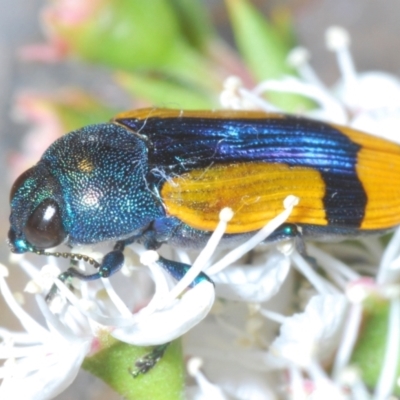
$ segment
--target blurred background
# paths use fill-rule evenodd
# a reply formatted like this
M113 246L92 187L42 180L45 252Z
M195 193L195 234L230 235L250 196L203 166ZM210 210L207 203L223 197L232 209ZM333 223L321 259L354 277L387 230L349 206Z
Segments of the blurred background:
M0 176L0 224L0 262L7 264L8 250L5 241L8 225L8 195L11 182L10 163L11 155L20 152L21 140L31 127L26 123L21 122L14 108L16 97L23 92L52 93L66 86L81 87L114 108L122 110L131 107L132 102L129 96L114 84L106 67L95 67L75 61L48 64L22 61L18 55L19 49L23 46L44 41L40 18L40 10L47 2L43 0L1 0L0 5L0 167L2 172ZM330 86L338 79L337 65L333 54L326 50L324 36L325 30L332 25L341 25L349 31L351 39L351 50L358 70L382 70L400 76L400 59L398 51L400 44L400 30L398 21L400 13L400 2L393 0L381 2L374 0L263 0L253 0L253 4L267 16L284 6L289 9L293 19L294 31L297 42L308 49L312 56L312 64L322 80ZM111 398L101 383L91 384L95 379L85 373L72 386L57 399L96 398ZM223 0L206 0L208 11L215 26L228 43L233 44L233 37L230 29L228 16ZM2 306L1 320L2 324L8 319L8 311Z

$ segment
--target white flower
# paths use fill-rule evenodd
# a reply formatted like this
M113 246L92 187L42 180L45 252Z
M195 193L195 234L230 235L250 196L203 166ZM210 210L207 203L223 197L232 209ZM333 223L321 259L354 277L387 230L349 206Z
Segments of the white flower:
M0 286L7 303L24 327L25 333L15 333L0 329L3 344L0 348L0 357L7 360L1 369L0 398L48 398L52 398L68 386L74 378L84 358L91 350L100 329L129 344L152 345L165 343L184 334L184 354L189 357L188 369L193 381L187 392L189 399L274 399L285 396L295 399L369 399L370 395L358 371L348 365L356 345L362 319L363 301L373 292L390 301L387 342L384 364L375 391L375 399L388 398L395 383L399 352L400 290L396 284L400 278L400 228L386 248L376 238L360 238L360 247L349 244L307 245L308 255L316 260L319 270L298 253L290 241L265 247L259 245L280 225L286 221L297 200L290 195L285 202L285 210L245 243L230 251L217 249L231 214L226 209L221 215L221 221L206 247L198 255L179 249L162 249L165 257L182 261L192 266L177 284L158 264L158 253L145 251L136 244L125 250L125 265L120 276L95 282L74 282L74 293L56 279L59 293L49 307L40 295L35 295L47 327L40 326L19 306L1 276ZM382 72L357 73L348 50L349 39L345 31L336 27L327 32L328 48L336 53L342 76L334 88L329 89L320 80L309 64L306 49L294 49L288 61L297 68L300 77L262 82L253 90L244 89L236 77L228 79L220 99L224 106L235 109L260 109L270 111L280 111L262 97L267 90L301 94L315 101L318 107L304 114L310 117L352 126L398 141L397 133L400 116L400 83L398 79ZM19 258L19 264L33 280L26 286L30 293L46 293L59 272L46 266L40 274L25 258ZM217 286L205 281L187 289L200 272L206 272ZM106 248L100 253L81 247L73 250L100 260ZM332 365L332 372L324 370Z
M217 252L222 259L213 264L216 249L232 213L225 210L221 213L221 221L205 247L181 281L175 285L167 273L157 264L158 254L153 251L145 251L138 246L133 246L133 251L126 250L125 274L121 279L131 287L135 287L136 296L133 300L130 292L129 306L119 295L107 279L94 282L74 282L74 293L56 278L60 271L53 265L47 265L39 271L25 256L12 257L32 279L26 286L27 292L34 293L49 330L40 327L17 303L2 277L0 283L2 293L10 307L27 331L23 336L4 331L4 334L13 338L13 346L0 353L7 362L3 367L2 393L21 393L27 398L51 398L66 388L74 379L82 362L96 342L99 332L106 330L114 337L129 344L142 345L152 345L163 344L183 335L205 318L213 305L215 296L214 285L208 281L202 281L189 290L187 288L196 276L210 264L209 270L220 280L224 279L234 287L231 292L247 301L251 299L264 300L274 295L285 280L289 269L289 256L276 252L270 259L260 253L257 261L266 266L263 271L260 267L249 268L247 278L236 267L230 273L224 269L262 241L287 219L299 200L293 196L289 196L284 203L285 210L269 223L255 236L238 248L230 252ZM240 339L242 343L260 340L261 335L253 319L253 324L248 325L248 332ZM48 305L40 294L48 292L53 284L57 284L58 292ZM99 259L103 256L92 249L81 247L73 251ZM143 270L133 266L138 260L137 253L141 255L140 260L149 270L146 283ZM29 340L33 347L17 347L20 339ZM21 387L19 379L32 377L32 384ZM264 284L257 289L256 284L260 277ZM155 288L154 293L149 290L152 282ZM236 366L236 375L240 373L240 367ZM42 353L43 362L36 358ZM42 391L45 384L48 392ZM251 357L246 363L252 364Z
M400 137L398 130L400 119L400 79L385 72L379 71L357 72L349 51L350 39L347 32L343 28L337 27L330 27L326 33L326 42L329 50L335 52L341 74L340 78L331 90L326 87L309 64L309 55L306 49L300 47L293 50L288 57L288 63L297 70L300 78L286 77L280 80L269 80L261 83L251 90L244 88L238 78L231 77L226 80L220 99L223 107L235 109L259 109L267 111L281 111L261 97L265 92L272 91L300 94L313 100L317 103L317 108L305 113L307 116L329 122L351 126L357 129L400 143Z
M339 294L337 295L321 295L313 296L307 305L304 313L296 314L285 319L281 326L279 335L270 346L270 350L273 355L290 361L300 366L308 366L314 359L324 365L331 360L334 353L338 346L339 341L347 306L347 302L344 295Z
M0 399L10 399L14 398L40 400L53 398L67 388L75 378L80 368L84 357L89 353L93 337L88 330L74 331L71 327L64 324L51 313L48 307L40 296L36 297L40 311L46 322L46 327L42 326L24 311L13 296L6 282L5 277L7 271L5 267L1 265L0 284L1 292L7 304L14 313L24 328L23 332L13 332L2 328L0 334L2 341L0 349L0 358L7 360L0 369L0 376L2 380L0 388Z
M197 386L187 388L187 393L190 399L195 400L205 400L209 399L218 400L227 400L227 398L219 387L209 382L200 369L202 365L202 360L198 358L191 358L188 363L188 373L196 380Z
M216 285L216 295L221 298L232 300L255 302L263 302L274 296L280 289L287 277L290 270L290 258L275 249L268 251L264 250L258 254L254 254L253 265L236 264L227 269L212 276L213 280Z
M135 345L153 345L165 343L183 335L205 318L214 302L215 293L213 284L206 281L201 282L178 298L181 294L187 288L200 272L205 270L212 277L216 273L229 265L262 241L287 219L298 200L292 196L288 196L284 204L285 210L268 224L252 238L234 251L230 252L221 260L207 269L207 264L212 257L225 231L227 223L233 214L224 209L221 213L221 220L204 249L200 253L185 276L170 290L168 284L165 280L165 276L157 264L157 256L151 260L142 262L151 269L154 277L159 276L155 281L156 287L155 295L148 305L131 318L131 324L128 318L121 327L116 327L111 334L118 339ZM279 287L286 275L285 270L279 272L275 269L265 280L268 289L274 286ZM254 296L254 286L249 279L238 278L238 274L234 270L229 279L233 287L250 285ZM258 297L264 288L258 288ZM162 325L164 329L156 329ZM288 271L288 261L286 265ZM275 291L271 291L271 296Z
M400 277L400 230L397 230L386 249L375 237L360 238L361 246L346 244L307 245L308 254L315 259L324 272L325 276L318 274L312 266L295 252L290 254L290 261L312 285L298 291L299 300L306 304L297 306L303 313L286 316L277 311L281 305L270 301L267 307L260 305L259 311L263 316L281 324L280 335L273 339L268 351L259 354L258 364L272 368L285 368L287 380L287 390L294 398L337 399L371 399L370 395L358 372L348 366L352 352L356 344L362 319L362 301L373 294L390 300L390 315L388 326L387 349L383 366L375 391L374 399L387 398L393 392L400 349L391 341L398 337L399 315L396 311L399 306L400 290L396 284ZM269 112L282 112L263 98L264 94L272 91L300 94L313 100L318 106L302 115L332 123L347 125L399 143L398 127L400 120L400 79L384 72L357 72L349 50L350 39L346 31L338 27L333 27L327 30L326 38L328 49L336 53L341 77L331 90L321 81L309 63L309 54L305 48L293 49L287 60L298 72L300 78L288 77L262 82L252 89L244 88L238 78L232 77L226 80L220 103L226 108L239 109L259 109ZM333 371L330 376L322 367L333 363ZM377 279L364 278L363 274ZM243 355L241 362L247 359Z

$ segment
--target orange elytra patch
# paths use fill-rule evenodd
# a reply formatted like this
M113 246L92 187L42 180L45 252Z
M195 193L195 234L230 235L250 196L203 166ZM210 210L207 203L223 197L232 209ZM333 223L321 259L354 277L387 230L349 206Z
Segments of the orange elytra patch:
M385 229L400 225L400 147L398 144L370 135L344 127L337 127L340 131L346 135L354 142L361 145L357 160L356 171L359 178L362 183L367 195L367 205L365 211L365 215L360 228L365 230L376 229Z
M190 226L202 230L214 230L219 220L219 214L222 208L227 207L232 208L235 214L232 220L228 223L227 233L243 233L260 229L269 221L283 210L283 201L289 195L294 195L300 197L300 204L296 206L287 222L304 224L327 225L323 201L325 190L325 184L319 172L311 168L301 167L290 167L285 164L272 164L257 162L209 166L210 168L194 170L171 179L162 186L161 195L168 215L175 216Z

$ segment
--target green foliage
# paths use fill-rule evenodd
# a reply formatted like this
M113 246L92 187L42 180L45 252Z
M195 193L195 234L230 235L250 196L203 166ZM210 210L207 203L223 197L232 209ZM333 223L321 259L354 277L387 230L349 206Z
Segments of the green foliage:
M115 72L120 71L131 73L131 77L116 80L136 98L146 99L151 105L174 104L181 108L218 108L218 98L223 82L230 74L243 72L243 80L248 82L248 75L236 54L216 35L203 3L198 0L154 0L150 2L125 0L94 0L85 17L74 23L55 18L49 22L52 42L60 44L67 56L98 65L106 66ZM226 0L237 46L255 81L280 78L295 73L287 66L286 57L295 42L289 14L281 9L273 15L275 23L271 23L246 0ZM300 96L273 92L268 94L268 100L287 111L300 111L310 107L311 103ZM219 60L214 51L220 52Z
M292 32L287 21L276 26L270 23L246 0L226 0L237 45L243 58L257 81L282 78L286 75L295 75L294 71L287 66L286 59L287 55L294 43L294 39L291 35ZM268 97L270 101L285 110L290 111L296 111L310 107L311 103L300 96L277 93L270 93Z
M361 373L362 380L371 388L375 388L379 378L383 367L388 335L388 329L389 311L391 302L387 299L382 298L372 294L364 303L364 310L362 327L352 357L350 364L356 367ZM400 365L397 366L397 377L400 377ZM395 392L398 396L400 392L398 386ZM399 358L398 353L392 356Z
M105 333L101 339L101 350L97 352L92 356L86 358L83 364L84 369L103 380L118 393L126 399L143 400L179 400L184 398L184 368L182 358L181 344L179 340L172 343L167 349L161 360L157 363L155 367L145 374L142 374L135 378L132 376L130 371L135 368L134 363L139 359L151 351L152 347L142 347L134 346L118 341Z

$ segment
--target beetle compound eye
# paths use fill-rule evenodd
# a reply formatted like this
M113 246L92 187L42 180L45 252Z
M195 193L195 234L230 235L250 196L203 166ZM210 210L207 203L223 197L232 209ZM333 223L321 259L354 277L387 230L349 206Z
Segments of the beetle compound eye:
M24 231L27 241L34 246L40 249L53 247L63 242L66 236L62 224L60 212L57 204L54 200L48 199L44 201L37 207L29 218L25 227Z
M34 173L35 167L31 167L20 175L16 180L12 186L10 193L10 202L11 202L16 192L25 182L30 176Z

